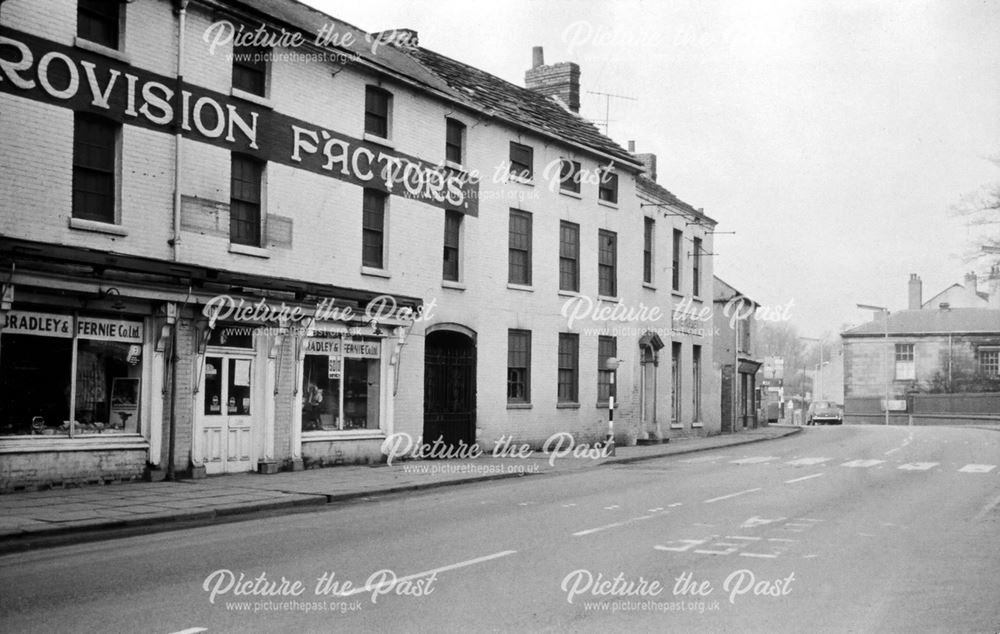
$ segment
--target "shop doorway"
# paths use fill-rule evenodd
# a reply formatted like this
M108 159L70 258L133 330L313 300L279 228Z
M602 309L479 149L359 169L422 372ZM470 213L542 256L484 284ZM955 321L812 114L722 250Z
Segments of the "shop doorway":
M255 358L248 355L218 354L208 353L205 358L199 411L201 415L202 459L207 474L213 474L249 471L253 469L253 410L255 403L253 387Z
M476 378L476 346L472 337L464 333L451 330L438 330L427 335L425 346L424 389L424 426L423 441L430 444L439 438L451 447L463 443L470 445L475 442Z

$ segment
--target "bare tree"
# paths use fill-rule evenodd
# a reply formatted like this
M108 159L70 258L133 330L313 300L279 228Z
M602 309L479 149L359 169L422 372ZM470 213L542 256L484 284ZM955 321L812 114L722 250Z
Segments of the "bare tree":
M964 254L964 259L969 262L1000 263L1000 181L984 186L963 196L952 208L953 215L963 220L970 231L970 243L968 249ZM1000 155L987 159L1000 169Z

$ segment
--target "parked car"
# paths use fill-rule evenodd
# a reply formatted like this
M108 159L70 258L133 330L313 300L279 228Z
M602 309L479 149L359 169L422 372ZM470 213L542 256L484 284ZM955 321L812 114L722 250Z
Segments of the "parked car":
M825 424L842 424L843 420L843 414L840 406L835 403L828 401L813 401L807 410L806 425Z

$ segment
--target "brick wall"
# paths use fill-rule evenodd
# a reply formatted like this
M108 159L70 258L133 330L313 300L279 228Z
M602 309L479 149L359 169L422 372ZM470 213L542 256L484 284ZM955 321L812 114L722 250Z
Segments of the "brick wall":
M0 492L106 483L139 480L143 478L147 463L147 452L141 449L131 450L105 450L37 452L15 454L5 454L0 462Z

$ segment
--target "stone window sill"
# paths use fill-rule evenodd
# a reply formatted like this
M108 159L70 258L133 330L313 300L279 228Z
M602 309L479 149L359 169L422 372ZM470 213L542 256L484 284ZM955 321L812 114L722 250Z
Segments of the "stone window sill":
M274 109L274 102L266 97L245 91L234 87L231 90L231 96L256 104L269 109Z
M229 252L231 253L266 259L271 257L267 249L253 246L234 243L229 244Z
M75 218L70 217L68 225L72 229L100 233L124 237L128 235L128 231L119 225L115 224L85 219Z
M386 279L391 279L391 274L388 270L380 268L366 266L362 266L359 272L363 275L376 277L380 277Z
M74 47L105 56L127 64L131 65L131 60L130 56L120 50L104 46L79 37L74 37Z

